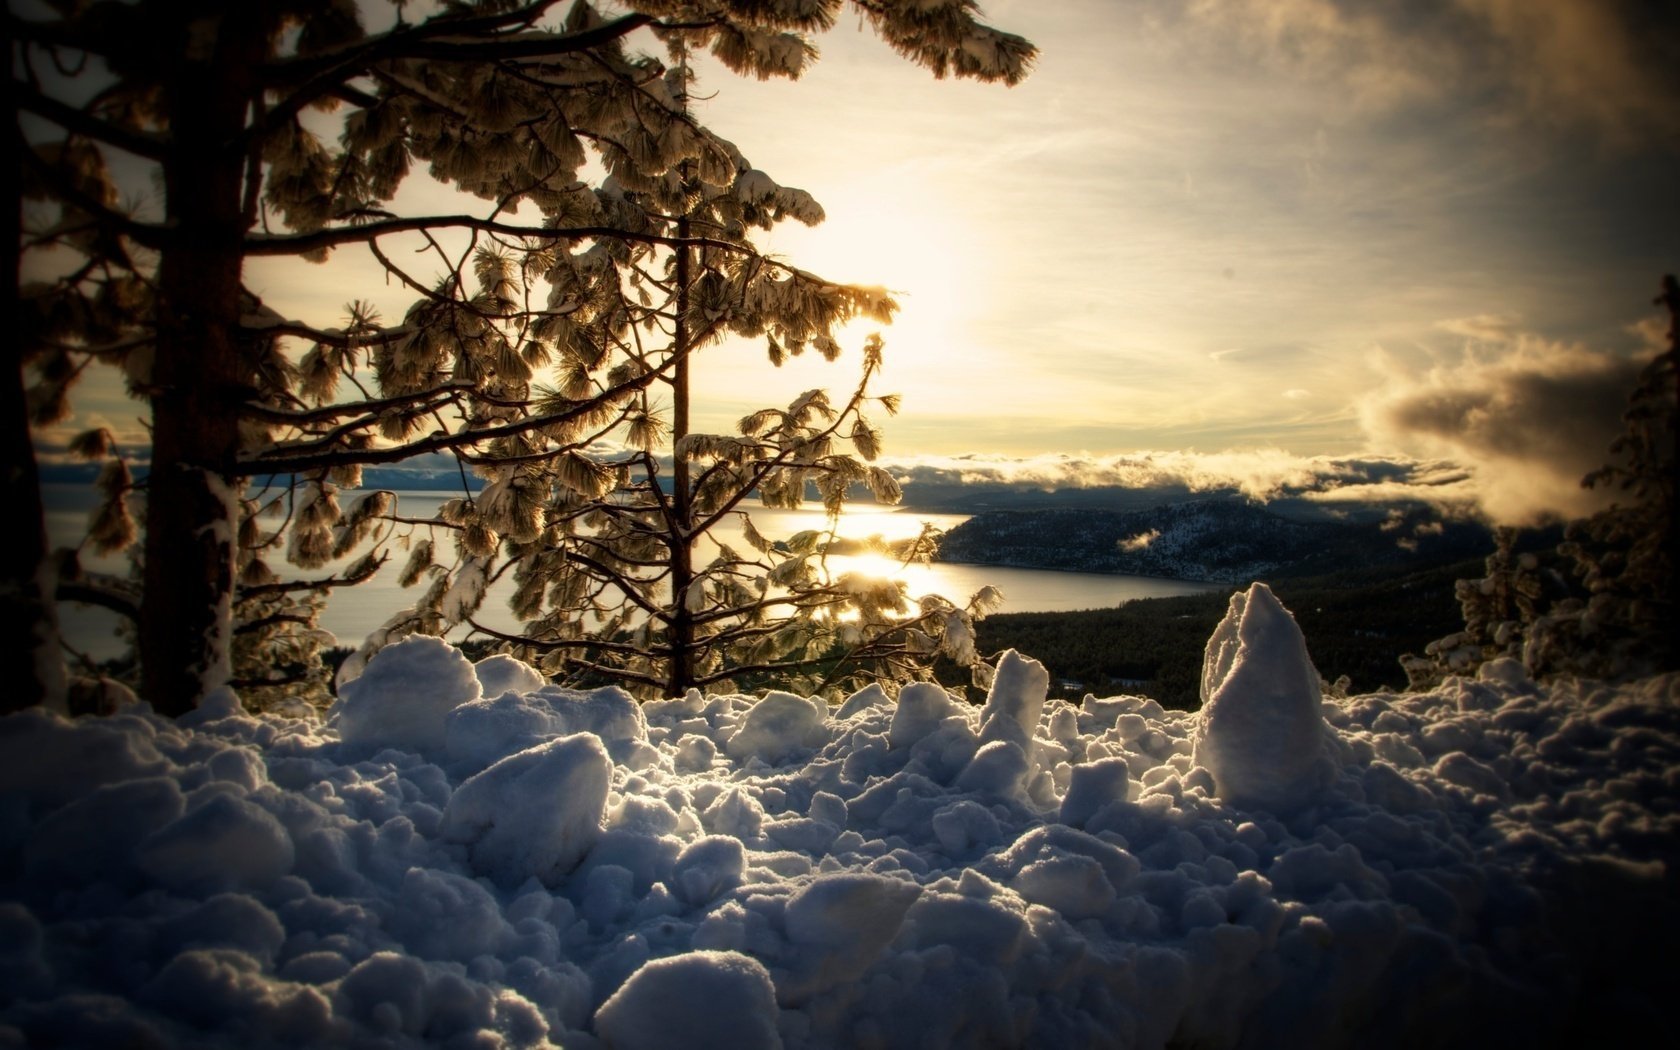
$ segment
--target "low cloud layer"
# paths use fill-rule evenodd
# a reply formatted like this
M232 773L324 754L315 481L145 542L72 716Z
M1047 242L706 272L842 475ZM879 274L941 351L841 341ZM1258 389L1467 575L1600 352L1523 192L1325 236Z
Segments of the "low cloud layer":
M1409 367L1380 353L1371 362L1382 379L1356 406L1370 452L1339 456L1302 456L1274 448L1215 452L1151 451L1104 457L1087 453L1019 458L979 455L911 459L898 463L911 503L948 486L989 487L1012 492L1104 489L1155 490L1159 495L1237 492L1256 499L1375 504L1428 503L1449 514L1520 525L1585 516L1608 505L1614 493L1583 487L1581 479L1607 462L1640 370L1666 342L1665 325L1653 315L1627 327L1627 344L1612 351L1560 342L1525 332L1518 317L1483 315L1442 321L1436 327L1457 349L1436 348L1433 367Z
M947 486L1050 492L1112 488L1143 490L1182 490L1191 493L1237 492L1255 499L1299 498L1324 502L1355 501L1392 502L1418 500L1466 512L1475 505L1467 473L1452 463L1399 456L1299 456L1276 448L1203 453L1187 451L1146 451L1110 456L1084 454L1019 457L977 455L899 459L892 466L906 484L906 499L912 503L927 490Z
M1582 487L1582 477L1606 463L1630 394L1650 353L1611 353L1524 334L1511 318L1474 317L1440 323L1440 330L1465 340L1454 362L1420 370L1378 361L1384 381L1357 406L1370 448L1388 451L1346 456L1301 456L1273 448L1216 452L1150 451L1111 456L1083 454L1020 458L980 455L917 458L896 463L911 503L950 488L1056 492L1110 488L1189 494L1235 492L1260 500L1298 499L1324 503L1428 503L1451 515L1471 515L1498 523L1529 524L1590 514L1608 504L1612 493ZM1658 341L1655 327L1643 323L1632 330L1649 349Z

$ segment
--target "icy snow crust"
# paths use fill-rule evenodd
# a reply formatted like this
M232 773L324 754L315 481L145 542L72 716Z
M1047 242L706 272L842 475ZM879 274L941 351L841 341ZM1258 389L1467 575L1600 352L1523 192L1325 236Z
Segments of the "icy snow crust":
M73 721L38 710L0 720L0 1045L800 1047L1228 1047L1588 1045L1666 1010L1677 909L1671 876L1680 736L1680 677L1623 686L1537 686L1507 661L1428 693L1307 702L1299 687L1310 666L1282 606L1250 590L1209 646L1210 699L1204 713L1173 713L1136 696L1046 703L1043 668L1010 654L983 709L926 686L860 692L837 709L796 696L690 696L638 706L615 688L585 694L538 686L504 659L478 666L431 641L401 642L376 657L332 724L252 718L226 690L178 724L139 710Z

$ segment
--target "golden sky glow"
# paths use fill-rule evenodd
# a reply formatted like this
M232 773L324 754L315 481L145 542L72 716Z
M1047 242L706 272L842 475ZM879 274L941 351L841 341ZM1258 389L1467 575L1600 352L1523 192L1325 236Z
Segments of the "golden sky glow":
M828 209L824 227L776 235L770 246L822 274L904 290L904 314L887 336L885 387L904 394L904 416L888 428L889 454L1120 452L1136 449L1280 449L1300 455L1442 450L1421 436L1370 427L1372 396L1426 386L1446 372L1552 348L1626 357L1646 345L1638 331L1660 274L1679 265L1680 221L1664 180L1677 175L1675 98L1651 65L1673 37L1630 32L1634 2L1440 0L1386 13L1334 0L1121 4L1087 2L985 4L990 21L1031 38L1043 51L1035 74L1016 89L933 80L845 21L822 40L823 58L800 83L755 83L704 68L701 117L781 182L810 190ZM742 347L711 389L725 403L763 353ZM850 383L845 364L795 369L786 388ZM1645 11L1648 29L1672 29L1674 19ZM757 375L749 389L761 396L779 377ZM746 403L718 407L720 424Z
M1125 473L1120 456L1152 451L1152 464L1188 452L1227 462L1331 456L1437 457L1523 492L1532 460L1547 458L1546 489L1567 495L1579 475L1541 437L1567 433L1589 465L1620 405L1617 383L1660 333L1649 302L1662 273L1680 269L1680 93L1671 74L1680 51L1680 14L1653 0L1419 0L1378 6L1353 0L1003 0L984 4L988 21L1036 42L1042 54L1034 73L1017 88L938 80L890 52L853 15L818 40L823 57L800 82L748 80L701 62L697 116L778 182L811 191L829 219L813 230L790 223L761 243L788 262L839 281L884 286L901 293L898 322L885 330L886 365L876 392L903 394L903 412L885 428L887 456L930 463L970 454L1064 477L1078 463ZM698 376L697 423L730 429L745 412L786 402L813 385L847 391L870 324L856 326L833 365L813 356L773 369L756 341L708 348ZM410 298L363 251L342 249L327 268L253 261L246 277L281 312L329 326L353 297L377 302L394 323ZM139 410L93 389L76 426L111 421L128 434ZM409 213L460 208L418 175L406 182L396 207ZM404 254L423 278L442 266ZM1571 402L1534 391L1592 390ZM1542 411L1580 415L1559 428Z

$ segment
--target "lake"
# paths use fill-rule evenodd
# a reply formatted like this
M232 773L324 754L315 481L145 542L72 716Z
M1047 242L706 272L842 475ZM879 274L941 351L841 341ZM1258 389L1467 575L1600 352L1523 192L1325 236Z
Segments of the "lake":
M1067 611L1111 607L1140 598L1176 596L1222 589L1225 585L1145 577L1050 571L969 564L939 563L901 567L881 557L833 557L828 560L836 572L856 568L904 579L912 595L938 593L960 604L983 586L992 585L1004 594L1003 612ZM333 591L320 622L345 645L357 645L394 612L413 603L422 584L406 590L395 583L405 554L397 549L388 564L367 583ZM877 535L888 541L916 536L924 522L944 531L966 520L967 515L927 513L908 508L862 504L843 515L838 534L859 539ZM115 634L117 617L103 610L65 604L60 611L67 642L96 660L120 654L125 645ZM84 529L93 494L81 485L46 485L48 530L54 545L74 545ZM772 541L808 529L825 529L822 510L769 510L749 506L755 528ZM505 604L511 580L493 587L477 618L491 628L517 633L519 625ZM399 492L398 514L406 517L429 518L453 492ZM125 556L86 559L88 569L106 572L124 571ZM740 549L747 549L737 529L724 529L721 538ZM338 499L346 510L360 493L344 490ZM446 557L453 549L440 535L439 558ZM325 576L342 562L308 574ZM450 637L464 637L467 629L459 627ZM271 562L276 571L294 568Z

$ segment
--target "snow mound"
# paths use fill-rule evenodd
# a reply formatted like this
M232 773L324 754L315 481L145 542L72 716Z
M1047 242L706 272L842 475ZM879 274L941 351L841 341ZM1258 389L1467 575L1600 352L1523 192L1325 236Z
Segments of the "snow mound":
M1042 664L1009 649L1000 657L987 699L980 716L982 741L1011 741L1024 747L1029 744L1038 725L1048 690L1049 676Z
M589 733L597 737L619 759L634 751L634 743L647 740L647 723L639 705L621 689L609 686L584 693L546 684L526 695L509 692L461 704L447 713L445 750L452 772L469 773L480 770L501 757L568 734Z
M553 740L503 758L462 783L450 798L441 818L441 833L446 840L467 845L473 871L511 889L531 878L550 886L575 867L599 837L613 766L597 735L579 734Z
M1194 760L1212 775L1219 796L1238 806L1287 813L1315 800L1336 772L1327 748L1326 727L1321 711L1321 680L1309 657L1303 635L1292 617L1264 583L1253 583L1247 592L1232 594L1227 613L1207 642L1201 686L1202 710L1193 753Z
M482 695L486 697L497 697L509 692L520 694L536 691L546 685L546 680L540 672L526 663L506 654L495 654L474 663L474 672L479 681Z
M696 1050L781 1050L783 1043L772 1020L775 1016L774 986L764 966L749 956L731 952L699 951L650 962L640 968L602 1005L596 1016L598 1032L610 1050L663 1050L677 1044Z
M837 709L797 696L688 695L633 707L619 690L479 689L519 681L518 667L473 665L434 642L386 647L329 723L250 716L230 697L172 724L135 705L96 719L29 711L0 719L0 1046L740 1047L1107 1046L1145 1047L1639 1045L1663 1024L1678 972L1680 845L1680 675L1621 685L1531 682L1512 661L1424 693L1323 700L1293 622L1267 591L1240 594L1209 647L1206 710L1175 713L1139 696L1047 701L1042 668L1020 655L1004 660L983 708L959 702L934 685L861 692Z
M423 752L435 752L446 744L445 720L450 712L462 704L478 699L482 691L473 666L457 648L440 639L428 636L414 636L392 644L373 656L359 676L339 684L340 701L335 705L339 732L343 742Z
M739 728L726 742L728 756L740 760L755 758L769 764L782 762L800 751L817 745L823 739L823 724L828 714L827 706L821 700L772 691L749 709Z
M146 837L135 852L140 869L162 885L185 892L268 886L291 869L294 859L294 847L279 820L264 808L234 794L214 794L194 808Z

